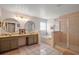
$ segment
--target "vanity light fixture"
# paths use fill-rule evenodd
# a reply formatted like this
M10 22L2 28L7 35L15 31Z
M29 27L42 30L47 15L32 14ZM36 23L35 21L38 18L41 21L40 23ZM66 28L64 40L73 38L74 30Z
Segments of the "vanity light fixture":
M25 17L21 16L17 16L14 18L23 19L27 19Z
M22 22L22 19L24 23L25 22L31 19L31 17L27 16L23 16L17 15L12 18L14 18L19 21L21 20Z

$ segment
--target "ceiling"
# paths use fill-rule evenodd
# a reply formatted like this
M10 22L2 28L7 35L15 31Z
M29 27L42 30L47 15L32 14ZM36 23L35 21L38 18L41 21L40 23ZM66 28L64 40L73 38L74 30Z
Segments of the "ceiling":
M0 7L8 10L13 12L17 12L22 13L27 15L39 17L47 19L52 19L57 17L61 15L73 12L79 11L79 4L0 4Z

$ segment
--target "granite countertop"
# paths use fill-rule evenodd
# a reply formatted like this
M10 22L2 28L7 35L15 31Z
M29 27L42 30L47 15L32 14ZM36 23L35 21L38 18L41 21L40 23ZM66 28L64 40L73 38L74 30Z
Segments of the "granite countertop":
M23 34L10 34L4 35L0 35L0 38L4 38L13 37L17 37L30 35L35 35L39 33L33 32L33 33L29 33Z

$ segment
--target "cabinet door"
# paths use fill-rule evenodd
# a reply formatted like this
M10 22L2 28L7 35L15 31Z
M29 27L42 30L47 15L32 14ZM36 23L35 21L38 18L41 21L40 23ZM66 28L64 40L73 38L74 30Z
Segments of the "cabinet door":
M29 35L26 40L27 41L27 45L31 45L34 44L33 40L33 38L34 40L33 35Z
M22 46L26 45L26 37L24 35L23 37L19 37L18 40L18 46Z
M34 35L34 37L33 41L35 44L38 43L38 35Z
M0 42L0 52L4 52L5 51L10 50L10 44L8 39L1 39Z
M10 49L13 49L18 48L18 39L16 38L11 38L10 41Z
M62 17L60 20L60 31L62 32L58 33L57 33L60 38L60 41L58 38L59 44L59 46L66 48L67 48L67 39L68 27L68 19L67 18L69 17Z
M79 52L79 14L76 18L76 16L71 17L71 19L69 21L69 27L70 25L69 30L69 48L75 51ZM73 19L73 17L74 17L74 18Z

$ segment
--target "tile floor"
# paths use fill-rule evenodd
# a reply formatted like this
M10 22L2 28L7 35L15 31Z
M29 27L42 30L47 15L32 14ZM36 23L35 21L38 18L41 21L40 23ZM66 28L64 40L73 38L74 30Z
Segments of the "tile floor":
M2 54L5 55L62 55L62 52L58 51L50 46L44 43L39 43L41 44L37 44L30 46L25 46L11 51L4 53Z

